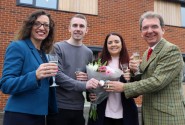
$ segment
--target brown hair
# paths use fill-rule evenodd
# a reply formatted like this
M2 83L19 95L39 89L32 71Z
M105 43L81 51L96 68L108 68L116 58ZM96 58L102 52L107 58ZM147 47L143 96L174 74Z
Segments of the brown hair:
M148 12L143 13L140 18L139 22L140 28L141 31L142 27L142 23L145 18L149 19L150 18L158 18L160 22L160 26L163 27L165 26L164 23L163 17L159 14L156 13L152 11L148 11Z
M103 49L101 55L100 54L101 62L104 63L107 61L107 62L111 60L111 56L108 50L107 45L108 39L111 35L115 35L119 37L121 41L122 47L122 48L119 55L119 64L128 63L129 61L129 57L125 42L124 41L121 35L117 33L113 32L111 33L109 33L106 37L104 43ZM119 67L120 69L120 64Z
M34 12L29 15L24 21L22 26L18 32L18 33L15 37L16 40L23 40L27 39L31 37L31 34L32 28L37 18L42 15L46 15L49 19L49 33L47 37L42 41L41 45L41 49L46 52L48 53L52 48L54 40L55 32L55 26L54 22L51 18L50 14L49 14L42 10L38 10Z
M86 22L87 25L87 20L85 16L86 15L81 14L77 14L75 15L71 18L70 23L71 25L71 21L73 18L77 18L84 19Z

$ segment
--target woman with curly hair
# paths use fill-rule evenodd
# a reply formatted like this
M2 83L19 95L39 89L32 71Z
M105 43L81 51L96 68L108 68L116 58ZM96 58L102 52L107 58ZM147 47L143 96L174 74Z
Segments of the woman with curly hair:
M21 28L16 36L16 40L10 43L6 50L4 61L4 65L2 75L0 82L0 87L2 92L10 95L5 108L5 112L3 121L3 125L45 125L45 116L50 112L56 112L57 110L55 98L55 88L49 88L51 81L52 83L51 76L57 75L58 67L55 63L48 63L45 53L48 53L52 48L53 43L54 39L54 31L55 27L54 23L49 14L42 10L38 10L30 14L23 24Z

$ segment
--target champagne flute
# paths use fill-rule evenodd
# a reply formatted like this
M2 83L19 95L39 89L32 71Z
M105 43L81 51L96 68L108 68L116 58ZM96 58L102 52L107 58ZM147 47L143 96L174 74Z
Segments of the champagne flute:
M128 69L128 63L123 63L125 64L120 64L120 66L124 74L127 74L126 70ZM130 80L125 80L128 82L130 82Z
M76 79L78 74L79 75L80 72L82 72L82 68L76 68L75 75L76 73ZM81 80L80 79L80 81L81 81Z
M55 54L48 54L48 57L49 63L54 63L58 65L58 56ZM55 81L55 76L52 76L53 82L51 86L49 87L54 87L58 86Z
M81 72L82 72L82 68L76 68L75 74L76 73L77 74Z
M140 61L139 63L140 58L140 54L138 52L134 52L133 55L133 59L137 61L138 65L137 64L138 68L137 72L135 72L135 75L142 74L140 71L139 64L140 66Z

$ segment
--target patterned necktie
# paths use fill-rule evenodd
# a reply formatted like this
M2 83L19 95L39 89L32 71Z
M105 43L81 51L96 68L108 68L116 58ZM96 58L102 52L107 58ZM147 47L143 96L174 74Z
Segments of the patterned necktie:
M151 47L148 51L147 60L148 62L148 58L149 59L152 52L153 51Z

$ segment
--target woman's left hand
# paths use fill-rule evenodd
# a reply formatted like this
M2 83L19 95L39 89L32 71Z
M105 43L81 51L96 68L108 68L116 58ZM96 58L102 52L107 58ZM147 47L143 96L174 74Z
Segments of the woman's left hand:
M131 77L130 70L131 69L126 69L124 73L123 74L124 79L128 82L128 80L129 82Z

